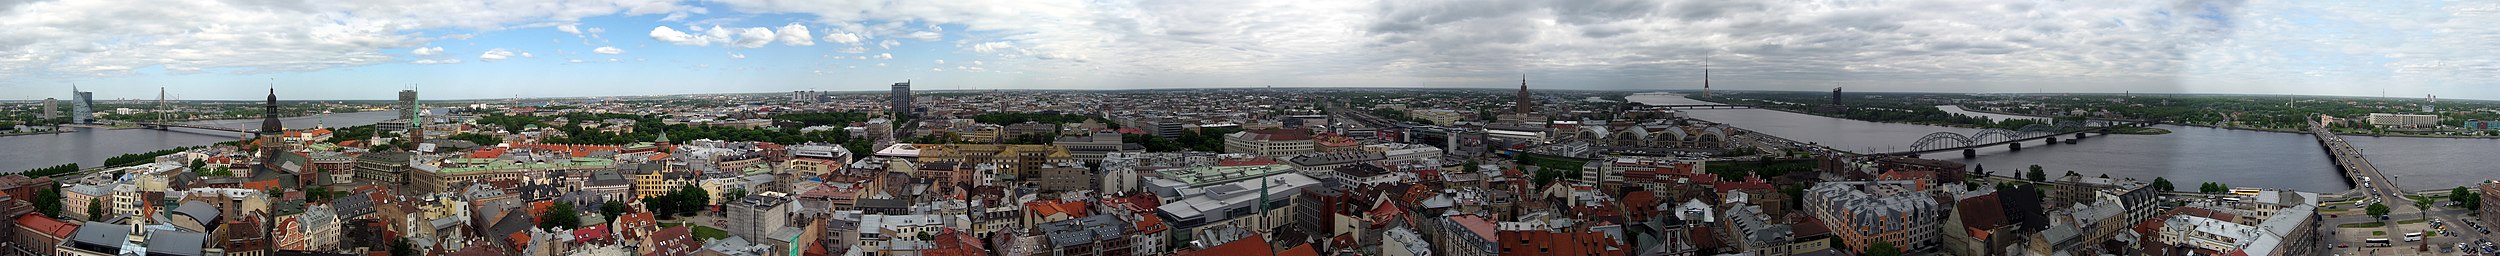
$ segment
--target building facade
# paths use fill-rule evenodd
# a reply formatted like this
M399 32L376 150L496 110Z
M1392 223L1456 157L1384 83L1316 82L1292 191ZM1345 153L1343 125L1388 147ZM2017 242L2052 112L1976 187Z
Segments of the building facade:
M1808 213L1832 228L1835 236L1849 246L1848 251L1861 254L1876 241L1891 243L1905 252L1926 251L1935 248L1942 216L1937 202L1923 191L1912 189L1917 185L1906 181L1866 181L1862 182L1822 182L1807 190L1803 203Z

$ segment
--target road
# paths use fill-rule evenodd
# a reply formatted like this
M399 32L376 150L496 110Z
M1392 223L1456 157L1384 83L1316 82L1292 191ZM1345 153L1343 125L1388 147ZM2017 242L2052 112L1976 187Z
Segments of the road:
M2310 133L2316 137L2347 176L2361 186L2355 189L2363 190L2366 196L2396 208L2411 208L2405 206L2412 205L2403 190L2388 177L2379 171L2364 155L2363 150L2352 146L2346 141L2323 126L2313 123Z

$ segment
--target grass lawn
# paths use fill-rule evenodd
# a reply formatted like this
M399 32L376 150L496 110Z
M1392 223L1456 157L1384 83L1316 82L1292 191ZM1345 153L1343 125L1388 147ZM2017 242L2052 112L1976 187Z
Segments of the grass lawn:
M2372 236L2384 236L2386 232L2382 231L2372 231Z
M2354 223L2340 224L2336 226L2339 228L2373 228L2382 227L2386 225L2385 223L2381 222L2366 222L2362 223ZM2378 231L2375 233L2382 233L2383 236L2383 231Z
M2397 223L2399 224L2414 224L2427 222L2429 220L2423 219L2413 219L2409 220L2402 220Z
M699 225L697 226L692 226L692 235L700 240L706 241L720 239L729 237L725 230L723 230ZM663 228L679 226L683 224L677 223L660 223L659 226Z

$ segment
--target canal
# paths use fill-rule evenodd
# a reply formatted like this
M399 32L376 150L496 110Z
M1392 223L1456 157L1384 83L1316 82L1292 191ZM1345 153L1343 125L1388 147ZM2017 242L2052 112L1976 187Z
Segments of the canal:
M1980 149L1977 158L1964 159L1958 151L1926 155L1921 157L1974 164L2003 175L2018 174L2031 165L2041 165L2052 177L2070 171L2089 176L2108 175L2114 178L2134 178L2148 181L2155 177L2169 178L2179 188L2190 188L2202 182L2221 182L2232 186L2282 188L2318 192L2337 192L2349 189L2349 185L2338 178L2324 151L2306 135L2163 125L2155 127L2174 131L2164 135L2112 135L2088 138L2075 144L2040 145L2038 141L2026 144L2024 150L2016 151L2003 147ZM1977 129L1910 124L1870 122L1759 109L1685 110L1688 116L1800 141L1817 143L1839 149L1862 152L1885 152L1906 149L1917 140L1933 132L1947 131L1969 134ZM1688 104L1704 102L1666 94L1637 94L1626 99L1645 104ZM2387 168L2387 162L2373 154L2372 159ZM2001 118L2011 117L1961 111L1966 114L1985 115ZM2412 179L2406 179L2407 188L2414 188Z
M66 128L76 132L53 134L10 136L0 137L0 172L14 172L75 162L84 167L99 167L105 158L124 154L139 153L185 146L198 146L242 139L240 134L229 132L178 128L174 131L138 129ZM319 126L342 127L373 124L394 118L396 111L370 111L372 112L339 113L281 119L286 127L296 129ZM222 127L257 128L259 119L194 121L190 123Z

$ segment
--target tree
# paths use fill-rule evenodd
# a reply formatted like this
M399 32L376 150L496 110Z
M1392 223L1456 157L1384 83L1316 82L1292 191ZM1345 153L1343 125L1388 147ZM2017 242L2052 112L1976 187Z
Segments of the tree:
M404 238L394 239L389 246L389 253L393 256L415 256L418 254L412 244Z
M673 210L681 215L698 213L706 209L711 205L709 192L699 187L689 184L680 187L669 195L672 206Z
M623 202L617 201L606 201L601 204L599 209L606 222L612 222L619 216L629 210L629 206Z
M555 202L544 217L540 218L537 226L542 229L563 228L569 229L579 227L581 222L579 218L578 213L573 205L567 202Z
M1973 167L1972 174L1984 177L1991 175L1985 170L1984 165L1975 164Z
M2081 176L2080 174L2072 170L2068 170L2062 177L2066 177Z
M2047 182L2047 176L2043 168L2038 165L2031 165L2028 169L2026 176L2026 179L2033 182Z
M105 203L99 198L93 198L88 205L86 213L90 221L101 221L106 219L103 207Z
M733 187L723 194L725 199L743 198L749 195L749 191L742 187Z
M2391 211L2390 207L2385 205L2382 203L2373 203L2365 208L2365 213L2376 218L2385 218Z
M61 212L65 206L63 202L64 198L56 188L47 187L38 191L34 198L33 204L37 211L49 217L57 218L61 217Z
M2421 214L2423 218L2427 219L2427 214L2435 203L2434 201L2428 198L2414 198L2412 201Z
M2149 186L2161 192L2169 192L2174 191L2174 184L2170 181L2165 178L2160 177L2156 177Z
M2471 211L2478 211L2480 206L2480 194L2474 192L2465 187L2462 186L2452 189L2449 199L2460 207L2465 208Z
M674 216L674 208L673 195L664 195L645 198L641 199L646 211L653 213L655 215L663 217L670 216Z
M1902 255L1901 250L1894 245L1887 241L1881 241L1879 240L1870 245L1863 255L1872 256L1897 256Z

